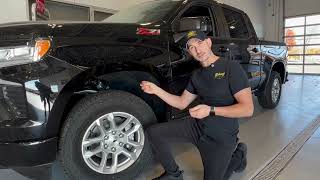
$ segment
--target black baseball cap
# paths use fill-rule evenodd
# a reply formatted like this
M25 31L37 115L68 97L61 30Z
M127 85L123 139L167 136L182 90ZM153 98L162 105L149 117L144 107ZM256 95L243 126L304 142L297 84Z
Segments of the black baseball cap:
M194 38L198 39L202 41L206 39L207 39L207 38L206 34L202 31L198 30L194 30L192 31L188 31L185 36L184 40L186 48L187 50L188 48L188 46L189 40Z

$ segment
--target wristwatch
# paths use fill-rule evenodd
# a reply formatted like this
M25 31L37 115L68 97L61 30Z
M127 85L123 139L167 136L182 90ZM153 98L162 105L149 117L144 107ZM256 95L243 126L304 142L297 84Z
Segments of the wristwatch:
M215 116L215 107L211 106L210 113L211 116Z

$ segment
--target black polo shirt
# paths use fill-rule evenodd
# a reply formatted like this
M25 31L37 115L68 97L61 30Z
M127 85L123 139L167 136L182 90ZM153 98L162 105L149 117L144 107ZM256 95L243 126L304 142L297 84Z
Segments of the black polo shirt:
M193 73L189 82L186 89L190 93L198 95L200 99L202 104L218 107L229 106L235 104L236 100L233 95L241 90L249 87L249 83L246 74L239 63L234 61L227 60L223 58L219 58L217 61L209 66L197 70ZM206 135L210 136L214 138L221 138L225 139L231 136L233 137L237 135L239 127L238 120L237 118L230 118L219 116L209 116L205 118L197 121L200 127Z

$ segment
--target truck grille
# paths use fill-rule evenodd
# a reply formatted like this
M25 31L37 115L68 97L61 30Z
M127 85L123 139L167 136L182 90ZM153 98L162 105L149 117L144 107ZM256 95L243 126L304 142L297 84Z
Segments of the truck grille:
M26 118L27 116L27 110L25 92L23 86L0 86L0 111L5 114L3 114L1 118L2 120L6 120L14 118Z

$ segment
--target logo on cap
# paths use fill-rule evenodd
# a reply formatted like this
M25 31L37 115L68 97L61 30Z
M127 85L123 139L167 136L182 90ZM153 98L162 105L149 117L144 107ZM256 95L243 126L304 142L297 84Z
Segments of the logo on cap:
M197 35L196 31L190 31L191 32L188 32L187 36L189 40L191 37L197 36Z

